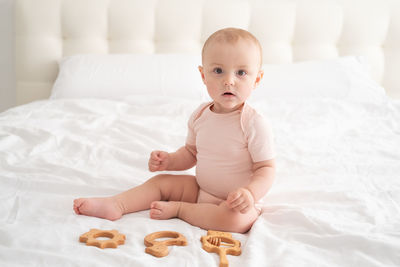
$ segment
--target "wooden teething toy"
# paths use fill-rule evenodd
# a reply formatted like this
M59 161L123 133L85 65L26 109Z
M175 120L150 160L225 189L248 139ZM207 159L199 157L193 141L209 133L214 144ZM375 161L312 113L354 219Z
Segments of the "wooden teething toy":
M202 236L201 239L202 244L202 248L208 252L218 253L220 257L220 267L228 267L229 265L228 261L226 256L227 254L237 256L241 254L240 241L233 239L230 233L214 231L209 230L207 233L207 236Z
M181 246L185 246L187 245L187 241L185 237L181 234L177 232L169 231L161 231L159 232L155 232L148 235L144 238L144 243L146 247L145 252L152 255L156 257L163 257L167 255L168 255L169 251L167 246L176 245ZM161 238L165 238L168 237L173 239L169 239L161 241L157 241L154 239Z
M117 248L118 245L124 244L126 238L125 235L121 234L116 230L107 230L91 229L89 232L85 233L80 236L79 241L85 243L89 246L96 246L102 249L105 248ZM105 240L97 240L98 237L106 237L111 239Z

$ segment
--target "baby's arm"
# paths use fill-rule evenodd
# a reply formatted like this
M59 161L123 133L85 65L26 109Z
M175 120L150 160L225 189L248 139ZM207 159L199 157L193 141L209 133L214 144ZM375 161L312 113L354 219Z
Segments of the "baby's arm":
M275 162L276 161L272 160L265 161L259 162L253 164L253 175L251 183L247 187L238 189L234 191L229 193L227 198L227 202L230 208L245 214L254 204L254 203L260 199L268 192L272 185L275 175Z
M176 152L170 153L163 151L154 151L151 153L148 165L149 166L149 170L153 172L158 171L165 171L163 170L173 171L186 170L192 168L197 163L196 156L196 147L191 145L186 144L186 145L177 150Z

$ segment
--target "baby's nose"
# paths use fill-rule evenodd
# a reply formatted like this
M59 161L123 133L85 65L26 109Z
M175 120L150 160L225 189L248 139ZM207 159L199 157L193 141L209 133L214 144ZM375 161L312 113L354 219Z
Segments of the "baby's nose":
M234 85L234 76L232 75L226 75L226 77L224 83L225 86L230 86Z

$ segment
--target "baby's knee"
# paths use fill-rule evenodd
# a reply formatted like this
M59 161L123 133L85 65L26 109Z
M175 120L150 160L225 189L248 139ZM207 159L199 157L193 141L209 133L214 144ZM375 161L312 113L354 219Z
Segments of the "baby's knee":
M196 181L194 176L188 175L159 174L150 179L146 182L159 189L160 195L161 200L168 201L175 201L196 202L197 198L198 190L198 185Z
M225 215L226 225L226 231L233 232L241 233L245 233L250 230L252 226L256 220L258 216L258 214L256 210L251 210L246 213L242 213L235 211L231 209L225 204L223 206L227 211Z
M159 174L152 177L148 180L147 179L146 183L158 186L158 187L165 188L171 185L176 183L175 175L167 174Z
M168 179L173 175L167 174L160 174L156 175L150 178L147 182L160 182Z
M149 179L147 182L163 183L168 184L172 184L170 183L177 184L193 184L197 186L197 183L195 177L190 175L183 175L165 174L158 174Z
M239 212L234 212L237 213L233 216L232 223L232 232L243 233L244 233L248 232L251 228L257 217L250 216L246 214L242 214Z

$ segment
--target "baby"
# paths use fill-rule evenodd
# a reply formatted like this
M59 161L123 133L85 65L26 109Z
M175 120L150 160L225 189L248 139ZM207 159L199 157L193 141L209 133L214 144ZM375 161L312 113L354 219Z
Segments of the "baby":
M167 219L177 217L195 226L207 229L244 233L248 231L261 213L256 203L269 191L274 179L275 167L272 137L268 126L257 112L245 102L263 77L262 65L262 49L257 39L250 33L241 29L227 28L218 31L211 35L204 44L202 52L202 64L199 69L203 81L213 102L203 104L194 111L189 120L186 144L175 152L152 151L148 164L149 171L186 170L196 165L196 176L163 174L156 175L142 184L112 197L94 198L82 198L74 200L75 213L113 220L119 219L124 214L150 209L150 217L154 219Z

